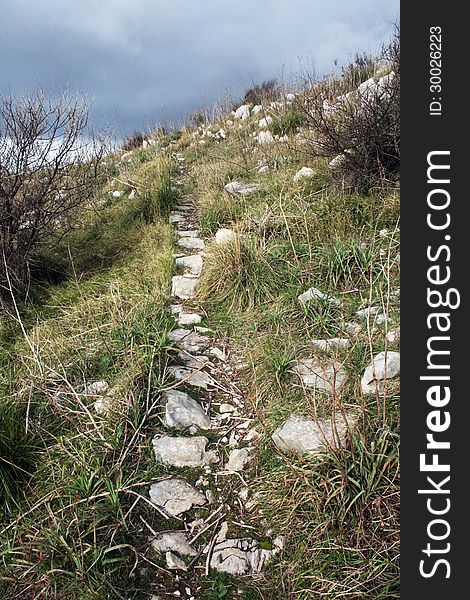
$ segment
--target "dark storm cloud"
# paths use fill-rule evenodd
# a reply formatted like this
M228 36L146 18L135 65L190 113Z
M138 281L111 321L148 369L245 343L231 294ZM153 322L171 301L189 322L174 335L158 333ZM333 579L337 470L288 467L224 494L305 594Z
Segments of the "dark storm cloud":
M94 122L101 126L109 123L122 132L155 124L159 120L177 121L197 106L211 104L226 93L239 97L250 84L284 73L286 80L308 64L314 66L318 75L332 70L334 59L341 64L358 51L374 52L392 35L399 9L399 0L99 0L81 0L69 3L62 0L1 0L0 41L0 90L18 92L33 89L40 82L47 88L78 87L94 99Z

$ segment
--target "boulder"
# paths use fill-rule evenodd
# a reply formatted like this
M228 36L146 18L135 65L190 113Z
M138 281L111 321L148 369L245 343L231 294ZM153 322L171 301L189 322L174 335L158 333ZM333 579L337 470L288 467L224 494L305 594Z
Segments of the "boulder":
M183 237L177 240L177 245L182 248L189 249L203 250L205 247L204 241L202 239L195 237Z
M267 116L259 120L258 124L259 128L265 129L269 127L270 123L271 125L273 121L273 119L271 116Z
M266 145L274 143L274 138L270 131L261 131L256 137L257 142L261 145Z
M168 368L168 373L177 380L191 386L206 389L211 386L214 386L214 380L207 374L197 369L184 366L172 366Z
M157 553L165 553L169 551L177 554L181 556L196 556L197 552L189 543L185 533L177 531L171 531L158 534L152 539L151 546Z
M316 348L323 351L328 351L337 349L342 348L347 348L350 344L350 340L346 338L331 338L329 339L323 339L311 340L311 345Z

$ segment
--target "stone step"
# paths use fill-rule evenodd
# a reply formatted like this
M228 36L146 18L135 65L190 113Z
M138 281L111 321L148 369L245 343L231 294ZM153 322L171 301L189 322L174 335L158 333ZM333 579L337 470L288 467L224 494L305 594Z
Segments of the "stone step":
M189 437L156 436L152 441L153 446L157 463L177 467L198 467L211 464L218 461L217 451L205 451L209 440L205 436Z

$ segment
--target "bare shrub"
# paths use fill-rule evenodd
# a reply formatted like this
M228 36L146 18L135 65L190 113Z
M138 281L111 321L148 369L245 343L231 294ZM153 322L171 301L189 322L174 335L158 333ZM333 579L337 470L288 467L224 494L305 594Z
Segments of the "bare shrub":
M126 152L141 148L145 139L146 139L143 133L138 131L134 131L133 133L125 138L123 143L122 150L126 151Z
M29 271L29 262L39 243L54 245L58 237L70 228L73 215L79 207L88 201L96 188L99 176L99 166L105 151L104 141L92 136L87 127L90 105L80 94L70 95L65 92L57 100L47 96L43 88L33 93L18 97L11 95L0 97L0 285L4 288L6 281L15 286L24 283Z
M262 82L261 84L256 84L245 92L244 99L244 103L247 104L252 103L256 105L262 104L263 101L274 101L279 99L282 95L282 88L278 81L273 78Z
M331 159L338 157L331 166L334 172L340 175L338 179L345 188L360 191L382 187L398 181L400 161L400 51L397 37L383 50L383 56L388 62L388 72L382 68L382 77L370 78L356 86L356 82L372 72L372 59L360 58L359 65L352 65L344 71L344 76L338 80L328 78L311 89L307 103L302 105L306 118L306 124L310 131L309 148L312 155Z

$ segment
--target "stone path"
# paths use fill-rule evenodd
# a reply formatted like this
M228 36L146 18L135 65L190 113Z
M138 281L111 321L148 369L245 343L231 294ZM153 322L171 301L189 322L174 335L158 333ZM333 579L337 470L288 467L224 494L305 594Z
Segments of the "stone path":
M176 207L168 219L176 229L175 274L172 279L172 311L178 326L169 333L168 342L173 348L168 374L173 382L161 396L166 431L159 432L152 441L156 463L169 467L172 475L153 484L149 491L150 500L166 519L179 519L178 527L174 531L154 532L150 540L151 551L165 557L166 567L178 574L198 567L207 575L211 569L236 576L259 574L266 562L282 550L284 540L279 536L271 540L271 550L260 546L260 540L247 536L255 529L246 523L250 496L245 473L253 457L253 441L261 436L253 427L254 417L244 405L242 395L234 384L226 348L211 335L211 331L199 325L205 318L195 299L204 263L205 245L195 226L195 207L189 202Z

